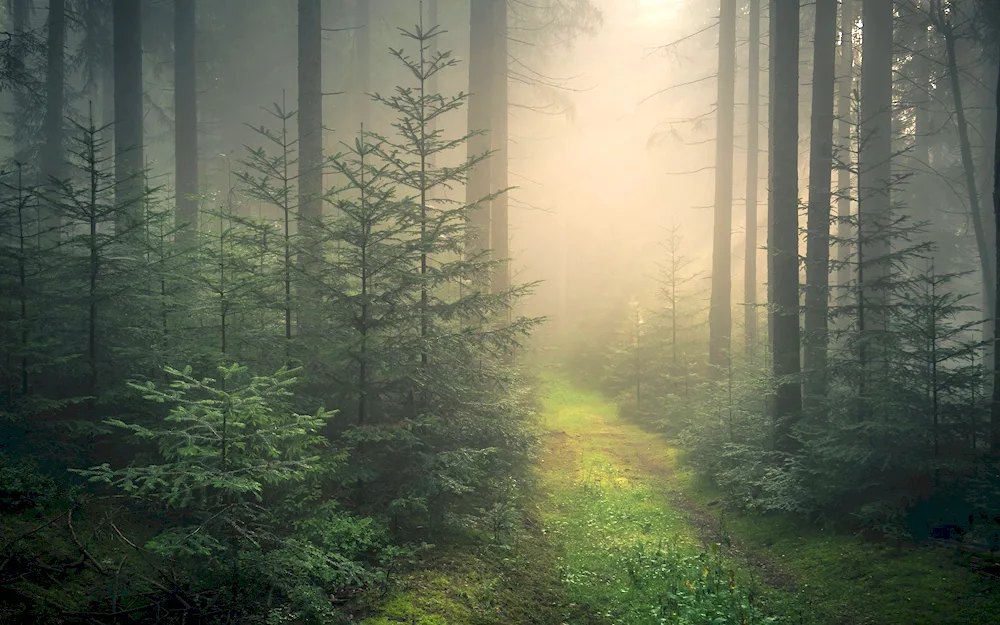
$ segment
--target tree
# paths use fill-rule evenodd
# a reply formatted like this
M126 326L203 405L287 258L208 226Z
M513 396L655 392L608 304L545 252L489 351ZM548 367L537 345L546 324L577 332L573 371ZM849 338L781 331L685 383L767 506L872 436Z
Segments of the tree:
M495 52L493 43L496 31L493 24L495 17L494 0L471 0L470 27L469 87L470 97L468 107L468 126L471 137L468 143L468 158L490 152L491 143L488 132L491 126L492 94L494 76L492 67ZM490 191L491 172L489 161L477 165L469 174L466 186L466 203L478 203L477 208L469 214L466 255L470 257L475 256L489 248L491 238Z
M1000 119L996 125L996 138L994 152L993 192L994 212L994 246L994 259L996 264L994 268L994 292L995 298L994 311L1000 311ZM993 370L993 385L990 415L991 437L991 449L994 454L1000 454L1000 366L996 366L995 359ZM994 3L981 7L988 17L994 41L1000 41L1000 8ZM995 356L1000 353L1000 314L994 317L993 340L993 352ZM1000 78L997 79L996 108L1000 116Z
M736 38L736 0L720 0L720 22L717 118L715 196L712 267L712 287L710 311L710 364L719 372L725 367L729 356L731 328L731 249L735 90Z
M493 199L491 203L491 246L494 257L500 262L492 277L492 292L497 293L506 291L510 285L510 268L507 263L509 254L509 214L507 188L509 184L508 141L509 109L508 90L508 8L506 0L502 0L494 3L495 15L494 19L496 31L494 35L495 41L493 66L495 78L492 87L492 115L491 134L493 154L490 160L492 176Z
M198 214L198 163L196 40L196 0L175 0L174 6L175 14L175 55L174 70L176 201L176 225L179 230L178 234L190 238L191 230L197 228Z
M356 0L355 21L355 30L353 38L354 52L356 63L353 68L352 75L353 79L352 92L354 113L358 121L368 130L375 130L369 127L371 120L369 95L371 80L371 42L373 34L373 29L371 7L372 0Z
M947 12L940 0L931 0L930 13L930 22L943 37L945 45L947 67L955 110L955 119L958 131L962 166L977 249L982 280L983 310L986 322L996 316L994 306L995 295L994 288L995 282L981 206L967 118L966 106L964 101L956 47L956 35L953 21L954 7Z
M65 67L66 13L65 0L50 0L47 24L47 35L46 48L47 56L45 113L43 125L44 145L41 156L41 174L47 180L59 179L63 176L65 168L63 120L65 97ZM50 237L58 232L59 224L50 210L40 227Z
M298 0L298 141L299 157L298 168L299 176L298 224L299 234L307 239L306 265L319 257L321 251L309 242L316 225L322 219L324 202L323 177L324 167L323 156L322 48L321 0ZM298 323L302 324L306 319L300 316Z
M760 44L761 0L751 0L749 13L748 106L747 136L748 140L746 194L745 245L744 260L745 348L749 358L753 360L757 338L757 233L759 157L760 95Z
M852 95L854 84L854 45L853 40L855 23L854 0L842 0L841 5L839 76L837 113L838 119L838 148L841 161L838 166L837 203L838 238L845 243L838 245L837 259L841 264L838 270L837 285L842 288L846 287L850 279L848 264L844 262L851 253L846 243L849 238L849 220L851 209L851 170L848 163L851 152L852 104Z
M858 199L861 234L858 245L871 247L862 251L864 262L888 255L887 238L878 235L886 227L891 209L892 169L893 25L893 0L866 0L863 4L862 18L863 28L861 94L859 126ZM861 286L868 299L876 303L880 296L877 285L884 274L880 262L871 265ZM869 316L870 324L876 324L875 316Z
M140 220L140 203L144 190L144 182L141 173L145 167L144 154L143 121L144 102L143 97L142 42L142 0L113 0L113 48L114 83L115 177L117 203L128 208L121 215L116 225L129 229L135 228Z
M773 164L770 174L770 190L773 214L770 218L769 253L772 257L770 271L771 342L773 354L773 373L777 387L774 405L775 433L775 448L780 451L792 451L796 446L793 429L801 414L799 310L798 255L798 108L799 0L772 0L771 30L774 38L771 66L774 83L772 124L770 130L772 136Z
M831 189L831 179L833 152L834 97L836 67L837 0L817 0L814 44L812 110L810 137L810 165L807 228L806 295L804 322L805 338L804 362L805 380L804 395L813 406L816 399L825 396L825 375L828 338L828 325Z

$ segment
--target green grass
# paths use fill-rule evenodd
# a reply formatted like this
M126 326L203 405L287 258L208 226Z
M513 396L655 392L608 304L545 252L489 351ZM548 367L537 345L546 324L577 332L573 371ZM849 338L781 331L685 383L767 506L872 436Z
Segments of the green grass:
M789 517L728 514L725 522L728 530L748 547L781 564L796 579L797 593L796 604L805 608L816 623L845 624L892 623L977 624L1000 623L1000 586L959 565L953 549L910 546L901 547L871 542L850 534L807 524ZM687 471L676 473L666 486L684 494L700 504L719 499L722 493Z
M453 550L408 578L366 625L528 625L639 625L669 623L762 623L766 612L778 623L829 625L896 624L1000 624L1000 590L957 564L950 549L897 549L780 517L725 515L723 534L731 536L738 551L704 541L704 518L719 516L719 506L708 506L721 495L684 468L683 454L656 434L620 418L616 407L596 394L575 389L557 376L549 376L543 403L544 451L538 465L540 484L528 507L528 517L541 523L510 546ZM782 583L768 585L757 567L762 559L769 570L781 572ZM691 511L704 517L701 523L692 522Z
M604 622L625 625L740 623L770 623L761 610L757 585L724 556L719 545L703 546L685 516L672 509L663 493L657 492L658 476L648 465L659 455L665 463L672 459L656 437L618 419L614 407L593 394L577 391L555 380L550 380L550 392L544 401L548 450L543 463L543 482L550 497L542 512L549 535L564 548L564 579L570 599Z

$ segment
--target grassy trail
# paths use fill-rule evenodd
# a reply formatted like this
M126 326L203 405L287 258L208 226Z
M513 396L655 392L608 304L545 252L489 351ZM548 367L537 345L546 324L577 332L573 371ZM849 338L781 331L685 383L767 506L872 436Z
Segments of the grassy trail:
M505 546L446 549L384 604L380 617L366 621L366 625L580 625L743 624L774 623L832 625L1000 623L1000 590L955 564L949 550L893 549L781 519L729 516L721 521L712 490L698 484L678 464L678 454L662 438L620 418L614 405L595 394L576 389L557 378L550 378L543 402L544 449L538 464L539 488L527 507L527 516L517 539Z

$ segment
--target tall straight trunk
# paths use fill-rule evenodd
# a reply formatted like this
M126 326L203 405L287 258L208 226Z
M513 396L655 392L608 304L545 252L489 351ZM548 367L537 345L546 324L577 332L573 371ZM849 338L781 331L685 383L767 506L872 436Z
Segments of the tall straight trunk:
M891 197L893 46L893 0L864 0L862 16L863 28L861 94L859 129L859 180L858 185L860 230L859 245L866 263L872 263L864 269L865 282L861 287L868 311L865 332L881 325L881 315L871 307L883 303L887 294L875 287L885 275L886 268L877 260L889 253L889 247L884 230L887 226L891 207Z
M799 0L774 0L772 7L774 13L771 24L775 30L772 71L774 75L774 120L781 120L770 128L774 152L770 183L774 214L770 221L773 260L771 277L773 297L771 302L773 371L777 386L774 407L775 450L791 452L798 446L793 438L794 428L802 413L801 387L798 377L800 373L798 230L798 126Z
M826 392L826 371L827 363L830 239L831 181L833 153L834 102L836 74L837 0L817 0L814 44L812 110L810 137L810 162L807 231L806 296L805 307L804 394L807 404L816 405Z
M736 0L720 0L720 21L715 178L715 194L712 269L712 284L709 327L710 334L709 359L714 375L720 375L725 368L731 345L731 272L732 268L731 253L735 95L736 37Z
M918 0L917 14L914 18L917 22L918 35L914 43L913 69L914 95L912 99L914 110L914 139L910 154L916 168L930 168L930 155L929 146L931 139L930 121L931 87L930 37L927 29L926 0ZM929 217L925 199L916 213L920 219ZM914 196L914 200L922 200Z
M26 118L28 103L22 89L12 93L11 103L14 127L11 131L14 138L14 151L15 161L25 163L26 159L24 137L18 134L17 128ZM31 0L10 0L8 7L10 12L11 26L14 35L24 35L30 27ZM26 71L25 46L15 44L11 51L10 61L12 74L16 76Z
M114 112L116 202L120 209L119 221L115 224L127 231L137 227L141 220L144 190L143 101L142 67L141 0L113 0L113 22Z
M468 129L470 133L477 133L468 141L468 157L472 159L479 158L491 150L491 142L489 132L491 121L492 85L494 81L492 69L494 53L493 41L495 30L492 25L494 14L494 0L471 0L470 33ZM488 249L491 239L491 227L490 202L483 200L490 195L491 171L489 160L477 164L469 173L466 185L466 204L476 205L469 218L466 251L467 257L475 256Z
M772 280L774 273L774 253L775 247L773 222L775 213L773 188L771 184L773 179L775 149L774 144L775 135L773 130L777 125L775 110L775 94L776 88L775 77L776 24L777 0L769 0L768 11L768 49L769 53L768 62L768 145L767 149L768 157L767 232L766 236L767 264L767 300L769 307L767 316L768 342L772 343L775 332L773 325L774 316L769 306L774 302L774 286Z
M991 410L991 448L994 454L1000 454L1000 367L993 367L993 384ZM997 132L994 146L994 185L993 190L994 212L994 242L1000 242L1000 119L996 125ZM994 286L994 310L1000 310L1000 248L993 251L996 264L994 268L994 276L997 281ZM1000 316L994 316L993 349L994 354L1000 354ZM1000 77L997 81L997 110L1000 111Z
M196 63L196 0L175 0L175 64L174 68L175 98L175 137L176 199L175 218L179 236L190 241L197 226L198 210L198 161Z
M850 281L852 273L846 263L850 255L851 227L849 221L851 210L852 175L849 165L852 161L851 134L853 112L852 107L852 95L854 84L854 47L853 40L855 23L854 0L841 0L841 41L840 45L838 99L837 111L838 117L838 146L841 163L838 173L838 195L837 206L839 243L837 258L842 263L838 270L837 284L843 290Z
M63 115L65 102L65 59L66 21L65 0L50 0L47 24L47 42L46 94L45 115L43 125L44 144L41 156L41 174L46 181L62 178L65 172L64 137ZM47 213L42 228L47 239L58 239L60 222L59 216L53 213Z
M317 256L316 241L311 240L315 232L315 225L321 219L323 211L323 162L322 89L322 47L321 0L298 0L298 137L299 163L298 232L306 241L304 269L314 266L312 258ZM297 323L308 326L308 320L301 315ZM309 300L307 296L300 296L300 302Z
M979 258L982 284L984 324L988 324L995 316L995 280L983 217L980 206L980 199L977 184L975 167L957 58L955 35L952 24L940 9L938 4L934 7L938 16L938 26L945 40L947 63L954 104L960 143L960 150L972 221ZM984 327L984 335L988 335L988 329Z
M370 3L374 0L357 0L356 9L356 29L354 39L356 64L353 89L354 93L354 106L357 123L363 124L367 130L375 130L370 128L371 114L371 107L368 95L371 89L371 70L370 66L371 48L371 41L373 29Z
M980 164L977 168L977 185L982 204L989 195L988 189L992 186L993 158L996 146L994 142L997 131L997 112L994 95L990 86L997 69L996 62L985 63L980 80L982 85L977 91L979 96L978 100L979 116L978 131L983 143L979 150ZM990 252L991 268L996 262L995 256L997 242L994 235L996 226L992 213L983 205L982 212L987 239L987 248ZM986 346L984 358L987 368L991 370L995 365L996 356L992 348L993 342L993 324L991 319L987 319L984 325L984 339ZM997 308L991 303L995 317ZM984 305L983 310L988 310L989 306Z
M759 160L760 90L760 50L761 0L750 0L749 20L748 87L748 139L746 197L744 280L745 313L744 317L745 337L745 349L748 357L752 362L756 348L757 334L757 228Z
M114 147L115 132L114 123L114 104L115 94L114 67L113 62L106 62L102 68L100 77L101 85L101 126L103 130L100 137L102 150L102 159L112 160L115 154Z
M494 77L492 96L493 100L491 141L494 154L490 160L493 182L493 193L499 193L491 203L491 247L494 258L502 262L494 271L492 277L492 292L499 293L506 291L510 283L510 269L507 263L509 255L509 222L508 197L505 191L509 185L508 140L509 111L508 92L508 44L507 37L508 9L506 0L494 2L495 38L494 44L495 54L493 67Z

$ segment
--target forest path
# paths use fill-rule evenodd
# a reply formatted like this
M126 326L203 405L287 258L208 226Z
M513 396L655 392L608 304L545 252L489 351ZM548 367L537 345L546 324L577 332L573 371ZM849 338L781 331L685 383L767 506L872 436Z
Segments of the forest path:
M649 613L664 596L674 596L687 585L684 561L708 562L719 552L715 570L731 575L744 596L741 606L728 605L729 610L760 606L780 623L829 625L938 624L1000 624L1000 585L963 567L952 549L920 546L892 546L806 524L792 518L727 513L717 503L720 493L698 481L681 460L682 454L662 437L620 417L616 406L597 394L580 390L558 377L550 377L544 403L545 453L540 463L547 498L541 513L550 536L564 549L565 578L570 599L604 607L614 624L711 623L711 619L683 621L649 619ZM668 557L654 565L648 555L664 544ZM704 602L705 591L697 587L696 599Z
M538 488L529 489L518 528L497 544L490 539L437 546L414 573L408 574L363 625L683 625L788 623L797 625L1000 624L1000 587L956 564L952 549L894 548L787 519L726 513L715 503L720 494L696 481L680 460L682 454L657 433L646 430L620 416L616 406L599 395L574 386L557 374L547 373L541 384L543 448L537 464Z
M558 377L549 377L543 403L544 453L538 462L544 496L538 507L546 533L561 549L564 584L572 604L584 606L583 612L600 616L604 622L626 625L673 623L768 623L764 611L786 613L786 602L767 600L791 585L791 578L766 560L737 547L719 532L719 523L672 487L676 472L677 450L666 445L662 438L619 417L616 406L595 394L578 389Z

